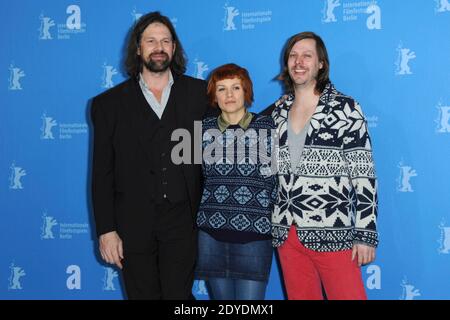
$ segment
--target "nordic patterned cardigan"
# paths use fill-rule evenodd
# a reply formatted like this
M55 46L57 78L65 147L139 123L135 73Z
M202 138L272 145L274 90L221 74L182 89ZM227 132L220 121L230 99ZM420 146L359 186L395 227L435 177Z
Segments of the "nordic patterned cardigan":
M304 246L312 250L322 252L331 252L351 249L354 243L360 243L375 247L378 245L377 222L377 182L372 154L371 141L367 129L367 125L359 104L350 97L338 92L330 82L321 94L318 104L310 122L303 152L296 168L292 168L288 147L288 113L294 99L293 95L284 96L276 102L272 115L276 125L279 138L279 147L277 152L279 184L278 201L272 214L273 232L273 243L275 247L281 246L287 238L290 225L295 224L298 238Z
M203 160L204 189L197 217L197 226L204 229L219 230L240 231L262 235L266 235L271 239L271 216L277 193L277 185L276 166L271 169L258 161L253 162L249 153L241 160L237 162L237 152L234 152L234 157L230 159L225 157L214 163L205 159L205 152ZM260 150L260 143L266 144L267 155L271 158L272 150L271 130L276 129L273 120L270 116L254 115L245 133L246 139L235 139L239 143L245 143L247 150L252 150L249 145L256 146L256 150ZM235 146L231 128L220 134L217 122L217 117L210 117L202 121L202 147L203 151L216 140L226 156L226 149ZM220 135L215 137L209 133L211 129ZM267 135L259 135L260 129L264 129Z

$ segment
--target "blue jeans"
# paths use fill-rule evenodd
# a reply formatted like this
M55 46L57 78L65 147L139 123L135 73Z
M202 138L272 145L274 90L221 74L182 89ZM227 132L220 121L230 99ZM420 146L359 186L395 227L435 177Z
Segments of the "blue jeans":
M221 278L241 280L249 280L266 283L268 280L272 262L273 250L271 240L255 241L243 244L218 241L206 232L199 230L198 237L198 258L196 268L196 278L205 280Z
M223 278L209 278L207 281L210 292L210 297L215 300L264 300L267 282L259 281L237 279Z

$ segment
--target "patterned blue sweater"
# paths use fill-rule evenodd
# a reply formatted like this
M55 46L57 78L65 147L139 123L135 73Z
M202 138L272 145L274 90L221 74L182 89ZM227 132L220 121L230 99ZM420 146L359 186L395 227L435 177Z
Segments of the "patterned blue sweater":
M222 236L228 233L228 238L245 234L249 242L265 236L266 240L271 238L271 216L275 200L277 196L277 184L276 167L266 161L261 161L260 154L265 151L267 158L271 158L273 148L272 144L275 125L271 117L254 114L252 120L245 131L239 127L235 129L227 128L222 134L218 129L217 117L205 118L202 125L202 137L204 188L197 218L197 226L214 236L215 233Z

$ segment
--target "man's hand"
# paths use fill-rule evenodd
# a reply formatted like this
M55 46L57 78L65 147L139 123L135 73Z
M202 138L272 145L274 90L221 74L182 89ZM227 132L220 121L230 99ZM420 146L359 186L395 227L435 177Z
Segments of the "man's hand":
M121 261L124 257L123 256L123 250L122 241L116 232L112 231L101 235L99 238L99 249L102 257L104 261L108 263L117 265L121 270L123 267Z
M375 260L375 248L373 247L361 244L355 244L353 245L352 254L352 261L354 260L357 255L358 259L358 266L360 267L369 263L370 263Z

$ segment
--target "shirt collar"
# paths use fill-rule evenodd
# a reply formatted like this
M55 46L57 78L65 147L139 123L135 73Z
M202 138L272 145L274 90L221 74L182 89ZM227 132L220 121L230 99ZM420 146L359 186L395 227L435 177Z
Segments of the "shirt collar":
M142 75L142 73L139 73L139 83L141 87L146 89L147 90L151 92L147 86L147 85ZM173 85L174 81L172 73L170 69L169 70L169 79L168 83L166 87L171 87Z
M242 129L246 130L248 127L253 117L253 114L246 109L244 115L238 123L238 124ZM222 134L230 125L222 116L222 114L219 116L217 120L219 130L220 130Z

